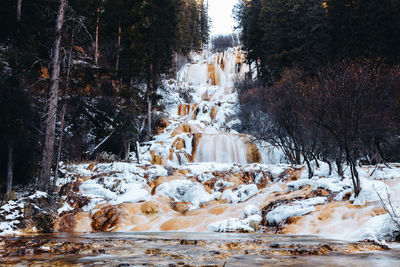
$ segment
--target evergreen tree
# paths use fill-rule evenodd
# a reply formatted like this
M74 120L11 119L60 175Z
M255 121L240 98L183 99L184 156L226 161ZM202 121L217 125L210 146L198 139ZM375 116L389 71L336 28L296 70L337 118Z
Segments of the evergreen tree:
M260 75L268 82L272 82L280 78L280 74L285 67L289 67L297 65L307 69L312 69L327 61L327 57L329 46L329 34L328 36L329 25L326 16L325 10L320 0L300 1L302 0L269 0L261 1L257 0L248 2L244 1L236 7L236 12L243 32L241 36L241 40L248 54L249 60L260 64L258 70Z
M374 57L372 58L382 57L393 63L399 62L400 58L400 49L398 49L400 41L400 10L398 1L388 0L377 1L373 0L327 0L326 2L329 21L332 27L331 34L333 40L331 50L331 56L334 60L349 57Z
M200 23L200 36L201 46L207 45L209 41L210 29L210 20L208 14L208 6L202 1L199 2Z

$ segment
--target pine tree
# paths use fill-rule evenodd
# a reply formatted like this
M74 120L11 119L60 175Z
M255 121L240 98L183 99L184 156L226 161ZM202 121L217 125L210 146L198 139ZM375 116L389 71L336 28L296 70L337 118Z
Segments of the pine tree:
M209 40L210 30L210 20L208 14L208 6L202 1L199 2L200 22L200 37L201 45L202 47L208 44Z
M386 0L381 1L367 0L359 0L355 1L347 0L326 0L328 17L332 28L330 33L333 39L331 50L331 57L335 60L350 57L382 57L387 59L393 63L399 62L400 58L400 52L398 48L400 41L400 13L398 1Z

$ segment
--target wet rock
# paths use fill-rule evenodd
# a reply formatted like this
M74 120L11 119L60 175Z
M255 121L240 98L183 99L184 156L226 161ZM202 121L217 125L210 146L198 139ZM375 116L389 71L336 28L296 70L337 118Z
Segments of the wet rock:
M171 208L176 211L183 214L187 212L188 211L189 211L191 203L189 202L171 202L170 205L171 203Z
M161 212L161 208L158 203L157 203L153 201L149 201L142 204L141 207L142 214L147 215L155 215L160 213Z
M283 173L279 174L275 182L283 182L294 181L298 180L301 174L306 168L307 167L303 166L298 168L296 167L292 167L285 169Z
M24 224L26 228L35 228L40 233L47 233L52 232L54 223L57 217L56 203L55 199L42 192L37 191L34 195L26 198L24 205Z
M156 121L156 123L155 130L157 134L160 134L164 132L166 128L170 125L170 123L168 119L168 118L163 117L165 118L162 118Z
M216 122L215 121L217 114L218 111L216 106L213 106L211 109L210 113L210 117L212 122Z
M194 217L189 217L181 216L177 218L173 218L165 222L160 226L160 230L163 231L172 231L181 230L185 229L192 228L198 224L197 219Z
M158 165L165 165L165 158L162 156L155 153L155 151L150 151L151 157L152 157L151 162L151 164Z
M178 107L178 115L182 117L188 115L192 112L196 110L198 106L198 104L180 104ZM195 119L194 117L193 119Z
M146 215L142 214L142 203L122 203L124 204L106 206L102 208L94 214L92 216L92 225L93 231L101 231L105 232L110 231L117 231L121 229L125 229L129 226L146 223L150 220Z
M262 162L262 158L260 153L255 143L251 141L246 141L245 144L246 148L246 152L247 162L250 163L260 163Z
M378 208L374 208L372 211L374 215L375 216L377 216L389 213L386 211L388 210L386 210L382 207L376 207Z
M208 64L208 78L207 80L211 81L211 85L215 86L220 84L220 74L218 68L213 64Z
M92 163L88 166L87 170L93 171L93 170L96 165L97 164Z
M92 217L92 221L91 225L93 230L96 231L108 231L117 226L119 217L121 213L121 212L117 206L112 206L110 205L96 212Z
M183 150L181 149L185 148L185 143L184 139L180 138L178 138L173 142L172 147L176 149L174 150Z
M176 137L174 136L179 135L183 133L191 133L196 132L194 128L189 124L180 124L179 126L175 128L171 135L171 137Z
M57 219L54 225L54 231L59 232L91 232L92 228L91 224L92 222L91 218L90 213L86 212L71 212L73 213L68 213L58 218Z

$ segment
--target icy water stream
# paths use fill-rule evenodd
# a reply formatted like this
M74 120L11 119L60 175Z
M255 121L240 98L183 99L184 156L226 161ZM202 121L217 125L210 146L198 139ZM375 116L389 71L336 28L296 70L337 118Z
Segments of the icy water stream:
M363 251L374 244L356 242L358 243L327 239L315 236L244 234L161 232L155 233L112 233L82 234L78 235L70 234L47 235L3 238L0 242L4 244L18 243L19 247L0 258L1 266L9 265L28 266L381 266L400 266L400 248L376 251ZM361 252L353 252L357 249Z

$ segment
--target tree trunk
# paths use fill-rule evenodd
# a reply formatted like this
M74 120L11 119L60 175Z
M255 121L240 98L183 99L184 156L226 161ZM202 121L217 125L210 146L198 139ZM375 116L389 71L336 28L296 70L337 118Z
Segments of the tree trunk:
M58 177L59 163L61 159L61 155L63 140L64 128L65 122L65 118L67 107L66 97L68 94L68 92L70 84L70 78L72 63L72 57L73 49L75 34L75 29L72 29L71 40L70 48L69 52L68 67L67 72L66 85L64 95L64 103L62 107L60 119L60 126L59 141L57 157L56 162L56 167L52 186L55 190L56 184Z
M140 153L139 155L140 149L140 145L138 141L136 141L136 151L135 151L136 153L137 163L140 164Z
M51 173L51 168L53 161L55 134L56 116L58 101L58 96L60 72L60 56L61 34L64 21L65 12L67 5L67 0L59 0L59 6L56 23L55 38L52 50L52 57L51 68L52 70L49 88L49 97L45 125L45 137L42 158L42 170L39 185L39 189L48 192Z
M338 158L336 160L337 171L339 176L343 178L344 174L342 161Z
M130 141L132 141L128 138L126 138L125 142L125 146L124 150L125 148L124 155L124 161L128 162L129 161L130 147Z
M56 162L56 167L54 175L54 177L52 186L55 190L56 184L56 182L58 178L59 163L61 159L61 155L63 140L64 127L65 121L65 117L67 105L68 104L64 103L62 109L60 119L60 127L59 140L57 157Z
M347 161L350 166L351 173L353 185L354 193L355 193L355 197L358 197L359 193L360 193L361 189L358 171L357 171L356 167L356 163L349 150L347 149L345 150L346 154L346 157Z
M332 174L332 165L330 161L328 160L325 162L328 164L329 168L329 176L333 175Z
M6 195L6 199L9 198L10 194L12 190L13 178L13 152L14 148L13 141L10 141L8 145L8 155L7 174L7 180Z
M116 70L120 69L119 68L120 54L121 38L121 26L119 23L118 31L117 48L116 65Z
M95 66L98 66L99 54L99 32L100 14L100 5L97 9L97 14L96 27L95 38L95 42L94 46L95 46L94 60Z
M309 173L308 178L311 179L314 175L314 170L313 170L310 162L305 154L303 154L304 159L307 165L307 166Z
M149 136L151 136L152 128L152 89L155 89L153 88L152 87L152 83L153 84L150 77L154 76L153 75L153 68L152 64L150 64L149 71L149 77L147 81L147 100L148 104L147 108L147 119L148 127L147 131Z
M21 19L22 2L22 1L23 0L18 0L17 5L17 21L20 21Z
M152 101L150 93L148 96L148 108L147 113L148 127L147 131L149 136L151 135L152 127L151 128L152 120Z

